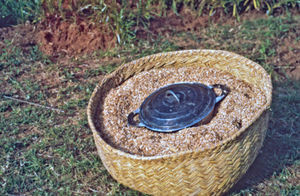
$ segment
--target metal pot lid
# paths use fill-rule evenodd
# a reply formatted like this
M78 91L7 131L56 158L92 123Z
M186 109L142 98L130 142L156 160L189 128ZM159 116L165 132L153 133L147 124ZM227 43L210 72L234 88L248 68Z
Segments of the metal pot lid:
M141 105L140 108L128 115L128 121L129 125L140 127L146 127L151 130L161 132L173 132L193 125L201 121L208 116L213 111L215 104L222 100L229 92L225 86L220 84L209 86L199 83L175 83L163 87L155 91L147 97ZM217 96L213 89L219 87L222 91L221 95ZM134 121L135 115L139 115L139 122Z

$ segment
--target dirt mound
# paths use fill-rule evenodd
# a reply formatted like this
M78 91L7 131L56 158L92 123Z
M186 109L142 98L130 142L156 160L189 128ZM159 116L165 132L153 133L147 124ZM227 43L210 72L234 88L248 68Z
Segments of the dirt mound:
M99 49L104 50L114 47L116 43L115 34L110 30L108 26L99 24L97 25L94 23L81 20L76 22L63 21L60 17L51 17L47 17L39 26L39 30L37 38L40 45L40 50L48 55L55 56L59 54L65 54L71 56L79 54L89 53Z

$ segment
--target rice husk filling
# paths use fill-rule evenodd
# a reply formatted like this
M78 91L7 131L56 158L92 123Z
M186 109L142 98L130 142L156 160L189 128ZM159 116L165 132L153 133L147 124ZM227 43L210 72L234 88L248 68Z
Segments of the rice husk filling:
M102 116L103 124L103 128L100 135L111 145L123 151L128 153L146 156L162 155L189 150L196 150L210 147L231 136L244 127L248 126L255 114L266 102L266 97L262 91L254 86L236 78L229 73L215 69L204 67L184 67L180 68L170 68L154 69L146 71L132 77L116 88L110 90L105 99ZM207 124L199 125L183 129L177 132L167 133L154 132L146 128L141 128L129 126L127 122L127 117L129 113L137 109L150 94L159 88L169 84L180 82L198 82L206 85L221 84L225 85L230 88L230 93L215 108L214 116Z

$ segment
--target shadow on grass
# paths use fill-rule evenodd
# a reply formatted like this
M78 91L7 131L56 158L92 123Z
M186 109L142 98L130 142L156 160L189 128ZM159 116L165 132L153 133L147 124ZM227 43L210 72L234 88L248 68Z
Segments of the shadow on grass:
M273 83L273 99L271 107L272 112L269 124L269 128L262 148L260 153L252 165L247 172L237 184L230 190L228 194L240 193L249 190L254 193L257 189L256 185L270 180L275 174L275 176L282 172L283 169L294 164L298 160L300 159L300 155L297 153L300 148L300 118L300 81L290 81L283 83Z

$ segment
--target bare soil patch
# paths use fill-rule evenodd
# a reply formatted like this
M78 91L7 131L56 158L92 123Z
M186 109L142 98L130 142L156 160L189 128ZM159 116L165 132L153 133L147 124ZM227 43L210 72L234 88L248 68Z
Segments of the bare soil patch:
M40 50L49 55L54 56L61 53L71 56L86 53L84 54L90 53L96 50L106 50L115 46L116 40L114 33L111 31L107 25L101 25L86 21L81 19L76 22L64 21L61 17L49 16L39 25L39 31L37 37L38 41L40 44Z
M76 23L65 21L58 17L49 17L36 26L28 23L11 27L0 28L0 49L4 49L7 45L6 40L10 40L12 45L22 47L22 49L38 44L41 51L45 54L52 57L56 57L62 54L73 56L81 54L87 54L97 50L106 50L115 46L116 42L115 36L108 26L102 25L97 25L91 22L80 20Z

